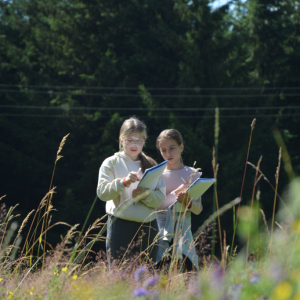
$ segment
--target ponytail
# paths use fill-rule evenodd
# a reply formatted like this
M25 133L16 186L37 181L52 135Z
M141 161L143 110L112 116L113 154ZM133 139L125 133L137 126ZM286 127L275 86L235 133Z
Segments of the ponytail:
M146 155L144 155L146 154L142 152L139 154L139 158L141 162L141 169L144 174L145 170L154 166L157 165L157 162L153 159L150 157Z

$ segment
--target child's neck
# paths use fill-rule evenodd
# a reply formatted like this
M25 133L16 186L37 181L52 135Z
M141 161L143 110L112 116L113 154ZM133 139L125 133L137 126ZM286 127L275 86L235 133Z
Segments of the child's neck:
M166 169L169 170L177 170L182 169L184 168L184 164L183 163L179 161L178 163L171 165L167 164Z

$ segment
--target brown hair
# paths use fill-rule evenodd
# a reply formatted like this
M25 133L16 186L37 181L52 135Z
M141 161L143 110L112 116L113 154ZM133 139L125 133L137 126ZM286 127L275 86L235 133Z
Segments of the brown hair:
M159 142L164 138L171 139L175 140L175 141L179 146L182 144L184 144L182 136L179 131L178 131L175 129L167 129L163 131L162 131L157 138L156 142L156 146L158 150L160 150L159 146ZM183 163L182 156L181 158L181 163Z
M123 122L123 123L120 130L120 134L119 136L120 138L126 136L131 133L136 132L140 133L145 139L147 138L146 125L141 121L135 117L131 117ZM141 160L141 169L144 174L145 170L158 164L155 160L148 156L143 152L142 151L139 155L139 159ZM119 147L120 151L124 150L123 149L121 141L120 140Z

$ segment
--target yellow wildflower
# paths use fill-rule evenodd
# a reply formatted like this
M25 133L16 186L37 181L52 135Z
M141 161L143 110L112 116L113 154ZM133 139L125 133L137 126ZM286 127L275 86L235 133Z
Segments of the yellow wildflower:
M9 294L8 299L12 298L13 292L9 292Z
M33 295L33 292L31 290L27 289L28 293L31 295Z
M62 272L67 273L68 267L63 267L62 270Z
M3 281L4 279L5 278L0 278L0 281Z
M292 227L295 232L300 233L300 219L296 220L293 224Z
M73 280L76 280L77 279L77 275L75 273L72 277Z
M39 294L38 299L42 299L42 296L40 295Z
M287 281L283 281L277 285L274 289L272 293L272 299L275 300L282 300L289 299L292 294L292 285Z
M54 274L58 276L59 274L58 270L55 270Z

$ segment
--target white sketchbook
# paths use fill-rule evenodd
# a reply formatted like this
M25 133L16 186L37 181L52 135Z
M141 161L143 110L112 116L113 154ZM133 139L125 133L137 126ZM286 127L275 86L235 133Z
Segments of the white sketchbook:
M168 162L168 160L165 161L151 168L145 170L145 172L138 185L138 187L141 187L153 190L155 190L157 186L159 180L162 174L165 169Z
M190 196L194 201L198 200L207 189L214 184L216 180L213 178L198 178L192 183L186 191L187 192L188 192Z

